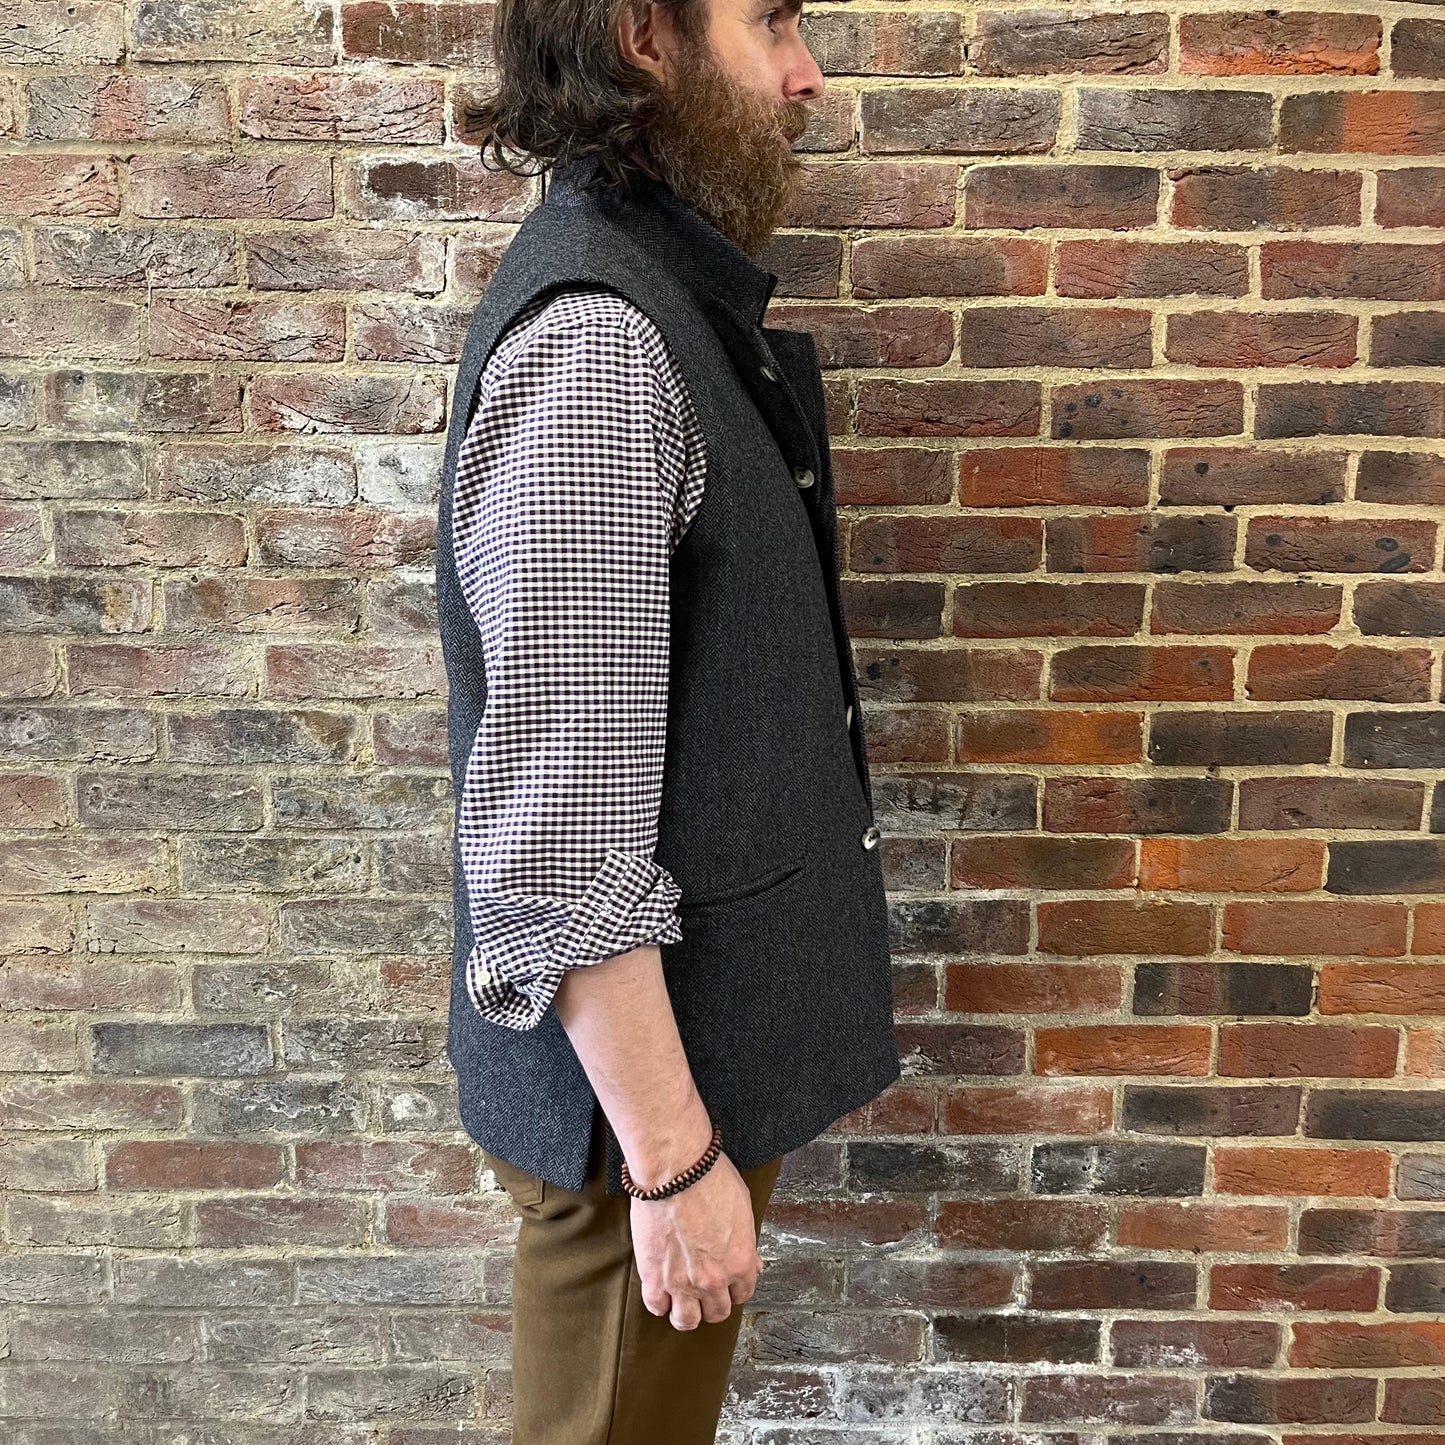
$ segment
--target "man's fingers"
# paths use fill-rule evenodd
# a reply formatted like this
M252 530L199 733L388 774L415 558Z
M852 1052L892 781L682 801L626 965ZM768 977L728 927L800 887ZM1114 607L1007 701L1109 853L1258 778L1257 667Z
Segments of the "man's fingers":
M734 1305L743 1304L752 1297L756 1290L764 1262L760 1254L755 1253L751 1275L742 1277L732 1282L729 1292Z

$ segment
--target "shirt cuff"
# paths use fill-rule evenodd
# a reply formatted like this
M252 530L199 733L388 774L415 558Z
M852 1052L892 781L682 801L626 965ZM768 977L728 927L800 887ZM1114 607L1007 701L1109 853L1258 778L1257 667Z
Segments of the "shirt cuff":
M551 928L501 927L494 936L478 939L466 963L468 993L479 1013L490 1021L521 1030L532 1029L543 1019L566 969L595 963L650 942L676 942L683 937L676 907L682 892L669 873L650 858L609 848L602 864L571 912Z

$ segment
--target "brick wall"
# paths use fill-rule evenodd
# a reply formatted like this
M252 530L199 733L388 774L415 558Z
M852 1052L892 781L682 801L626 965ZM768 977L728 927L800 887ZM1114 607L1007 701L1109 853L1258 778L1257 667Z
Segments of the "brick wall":
M894 914L903 1081L788 1162L764 1238L772 1266L749 1308L724 1435L734 1445L1182 1442L1436 1440L1445 1424L1445 1105L1445 718L1439 709L1445 452L1445 21L1399 3L1222 14L1183 6L1053 11L904 5L810 4L806 33L831 82L809 132L805 194L765 261L782 276L770 322L813 329L828 370L846 575ZM431 595L436 471L452 373L468 314L537 190L484 169L460 136L460 109L488 86L490 6L458 3L7 0L0 17L0 884L0 1301L0 1439L57 1445L213 1428L239 1443L505 1441L510 1208L457 1125L444 1042L450 924L444 686Z

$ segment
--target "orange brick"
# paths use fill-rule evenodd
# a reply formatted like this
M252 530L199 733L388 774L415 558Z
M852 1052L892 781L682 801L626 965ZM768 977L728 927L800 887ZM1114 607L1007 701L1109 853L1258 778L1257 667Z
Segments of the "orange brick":
M1138 1075L1206 1075L1209 1071L1211 1029L1192 1025L1117 1025L1042 1027L1035 1031L1036 1071L1041 1074Z
M1220 838L1185 839L1145 838L1141 844L1140 888L1148 890L1173 890L1207 892L1278 892L1311 891L1321 887L1325 861L1325 844L1320 840L1280 838L1260 839Z
M1391 1158L1388 1151L1377 1149L1341 1149L1298 1147L1262 1147L1221 1144L1214 1148L1214 1187L1218 1193L1294 1196L1386 1197L1389 1192Z

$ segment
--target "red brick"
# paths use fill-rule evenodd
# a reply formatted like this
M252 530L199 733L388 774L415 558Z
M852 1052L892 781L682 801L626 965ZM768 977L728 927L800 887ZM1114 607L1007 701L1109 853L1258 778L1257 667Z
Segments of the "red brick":
M1275 701L1332 698L1398 703L1429 701L1433 653L1423 649L1291 644L1287 646L1265 646L1254 648L1250 658L1246 694L1253 700Z
M1303 1368L1335 1368L1388 1370L1430 1363L1438 1367L1445 1363L1445 1325L1437 1321L1403 1321L1372 1324L1328 1321L1300 1322L1294 1326L1290 1363Z
M1281 516L1258 516L1250 519L1246 543L1246 566L1262 571L1361 573L1393 573L1426 571L1433 566L1437 530L1434 523L1422 520Z
M262 375L251 384L250 403L256 424L264 430L315 433L425 433L441 431L445 421L445 390L440 379L412 375L292 376L279 372Z
M1124 990L1117 969L1084 964L1045 964L1031 960L1025 964L950 964L944 978L944 1008L952 1013L1097 1013L1117 1011Z
M1320 1013L1332 1015L1375 1013L1391 1015L1428 1015L1445 1013L1445 966L1412 963L1326 964L1320 970L1318 1005Z
M1216 1192L1227 1194L1296 1196L1307 1195L1336 1195L1348 1198L1389 1195L1391 1156L1386 1150L1307 1147L1265 1147L1219 1144L1214 1149L1214 1181ZM1376 1290L1370 1291L1372 1300L1378 1298Z
M939 1198L933 1235L941 1248L1020 1250L1083 1250L1103 1248L1108 1236L1108 1216L1096 1201L1040 1198L962 1199ZM1086 1097L1097 1098L1097 1091L1090 1090ZM1054 1087L1055 1098L1062 1092Z
M858 384L857 429L860 435L917 437L940 436L1037 436L1040 427L1041 389L1038 382L1017 380L971 381L947 379L902 381L866 378Z
M1035 1028L1035 1072L1042 1076L1079 1075L1113 1076L1158 1075L1203 1076L1209 1073L1211 1030L1205 1025L1116 1025L1044 1027Z
M1247 830L1329 829L1336 828L1394 831L1415 831L1420 828L1426 785L1414 781L1303 776L1271 776L1240 781L1239 828Z
M1220 1076L1263 1078L1272 1077L1335 1077L1348 1078L1393 1077L1401 1045L1395 1027L1337 1025L1300 1027L1297 1023L1221 1023L1219 1069Z
M69 154L26 154L0 155L0 193L11 198L4 205L7 216L118 216L120 209L118 172L115 161L101 156L88 157Z
M1136 378L1114 381L1102 378L1096 381L1055 386L1051 389L1052 436L1084 439L1178 437L1239 434L1243 428L1243 394L1239 382Z
M1206 904L1128 899L1110 900L1084 899L1038 903L1039 952L1084 957L1101 954L1196 956L1213 951L1212 911Z
M1342 314L1322 312L1257 313L1192 311L1169 316L1165 352L1167 360L1195 366L1237 368L1292 366L1344 367L1356 361L1356 318Z
M1445 149L1445 94L1413 90L1351 90L1286 95L1282 101L1279 125L1279 147L1285 153L1360 153L1386 155L1435 155Z
M1130 298L1181 296L1193 294L1212 296L1243 296L1249 291L1248 252L1241 246L1209 241L1157 242L1106 239L1059 242L1057 249L1055 285L1059 295L1099 299L1111 297Z
M917 572L998 573L1033 571L1042 555L1042 525L1035 518L970 515L927 517L884 516L868 518L852 529L849 551L850 565L859 571L897 573Z
M1219 1264L1211 1270L1209 1308L1222 1310L1313 1311L1329 1310L1371 1313L1377 1304L1380 1284L1380 1268L1373 1265L1341 1265L1331 1260L1323 1264ZM1310 1329L1310 1325L1295 1326L1294 1337L1297 1344L1300 1329ZM1291 1365L1298 1363L1294 1349L1290 1358Z
M1445 1069L1445 1029L1438 1027L1407 1028L1402 1075L1408 1078L1438 1078Z
M1233 653L1226 648L1112 646L1103 645L1066 648L1054 655L1050 697L1063 702L1202 701L1229 699L1233 696Z
M1133 636L1143 624L1144 588L1138 584L1093 584L1026 582L1022 583L976 583L954 588L952 635L968 637L1012 637Z
M238 1140L123 1140L111 1148L106 1159L106 1187L122 1191L158 1192L180 1189L241 1191L274 1189L285 1182L286 1162L280 1145Z
M1105 14L1077 13L1071 10L1016 10L978 14L975 34L968 46L968 59L978 74L998 76L1095 73L1158 74L1168 68L1168 17L1161 13Z
M992 1136L1025 1133L1092 1135L1106 1129L1112 1114L1112 1092L1105 1086L1061 1090L1047 1082L1032 1087L1000 1085L946 1087L938 1097L939 1134ZM1022 1012L1058 1008L1060 997L1071 998L1079 989L1078 974L1108 975L1113 969L1090 970L1071 963L1057 967L1032 961L1024 970L978 966L950 970L950 980L958 978L959 1012ZM1094 1011L1086 1001L1081 1011ZM1117 999L1103 1006L1116 1007ZM947 1206L940 1200L940 1215Z
M399 0L395 3L382 3L378 0L345 0L341 7L341 38L343 55L360 59L437 66L479 67L494 63L489 24L480 23L483 18L490 20L491 6L481 8L454 0Z
M1407 910L1404 904L1332 900L1271 900L1267 902L1237 902L1226 905L1224 920L1224 948L1247 955L1396 957L1405 954Z
M1040 696L1043 656L1038 650L982 649L975 646L918 649L872 648L856 647L858 672L865 688L880 701L947 702L1035 701Z
M969 447L958 454L960 506L986 507L1069 505L1138 507L1148 500L1148 451L1138 449L1051 446Z
M1136 873L1133 841L1118 839L1076 839L1007 835L956 839L951 848L950 886L975 888L1088 889L1126 888L1132 886Z
M1376 16L1312 11L1271 12L1225 11L1181 16L1180 23L1180 69L1185 73L1221 75L1265 74L1288 75L1313 74L1376 74L1382 25Z
M928 237L882 237L859 240L851 250L852 293L861 300L894 297L946 296L951 297L1043 295L1047 284L1047 244L1039 240L1002 238Z
M1345 499L1347 452L1310 449L1294 453L1271 447L1175 447L1165 451L1160 480L1160 501L1165 505L1187 506L1303 503L1311 506Z
M1150 366L1153 357L1152 318L1147 310L1102 307L982 306L964 308L960 320L960 355L968 366L982 368L1056 367L1131 368Z
M1066 709L1042 710L1003 709L980 713L965 713L960 717L957 762L1035 762L1069 764L1138 762L1142 757L1142 714L1135 712L1097 712Z
M885 162L873 160L857 164L803 165L797 191L782 226L833 229L900 227L914 229L949 226L954 222L958 166L936 163Z
M852 305L799 304L773 308L769 313L769 323L783 329L807 332L813 337L820 364L825 370L846 367L908 367L941 365L951 358L954 342L953 313L942 308L917 306L864 308Z
M1199 892L1308 892L1322 887L1326 846L1319 840L1299 838L1246 839L1242 838L1148 838L1142 841L1139 887L1149 890Z
M854 14L827 11L805 15L801 27L804 39L821 68L828 74L954 74L959 70L962 53L962 16L944 11L890 13L877 11Z
M1279 1254L1290 1245L1290 1212L1285 1206L1237 1204L1196 1199L1177 1200L1122 1201L1118 1208L1117 1244L1138 1249L1178 1251L1186 1249L1211 1252Z
M1155 169L1134 165L1004 165L976 165L967 173L964 208L965 225L970 228L1084 227L1121 229L1146 227L1156 223L1160 177Z
M445 142L444 84L440 78L313 74L305 77L265 76L244 79L239 88L240 103L239 126L241 134L270 140L365 142L386 145L418 144L439 145ZM437 13L463 6L429 5L403 5L404 9Z
M1381 227L1434 226L1445 225L1445 167L1417 166L1381 169L1377 174L1375 220Z
M1414 930L1412 938L1411 954L1415 956L1445 955L1445 903L1421 903L1416 907Z
M864 154L911 153L990 155L1051 151L1057 138L1061 105L1060 94L1046 87L972 87L961 89L954 85L897 84L864 89L859 96L859 149Z
M0 827L13 830L60 829L68 823L68 805L61 779L41 774L10 771L0 775ZM1110 845L1126 849L1129 855L1129 871L1132 877L1132 845L1121 841ZM1087 850L1093 840L1081 840Z
M1139 778L1119 777L1082 778L1050 777L1044 781L1044 827L1048 832L1161 834L1170 833L1203 834L1224 832L1229 826L1232 785L1217 778L1152 776Z
M334 215L331 162L327 157L299 155L285 160L275 156L191 154L172 155L139 153L129 162L128 193L130 210L135 216L174 219L211 217L304 220L326 219Z
M1296 583L1234 582L1191 583L1166 581L1156 584L1149 630L1157 634L1224 635L1311 634L1329 632L1340 620L1342 601L1341 588Z
M1299 297L1409 301L1445 299L1445 243L1382 243L1293 241L1267 242L1261 247L1262 296L1273 300Z

